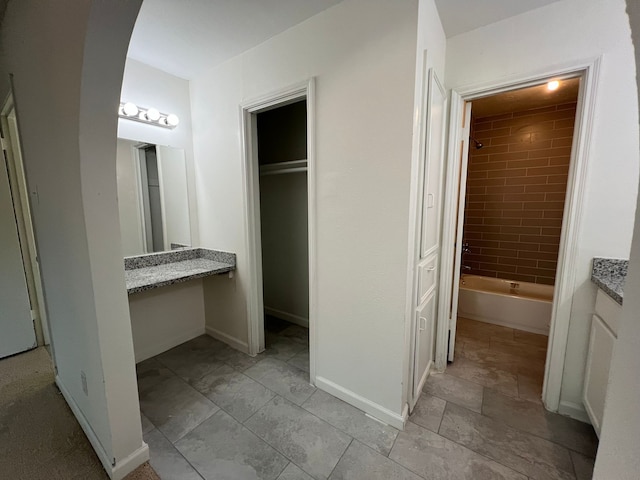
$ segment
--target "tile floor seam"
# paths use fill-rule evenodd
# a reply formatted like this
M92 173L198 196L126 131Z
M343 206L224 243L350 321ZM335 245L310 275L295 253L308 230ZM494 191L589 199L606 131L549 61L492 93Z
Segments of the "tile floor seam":
M295 465L299 468L305 473L315 479L315 477L298 465L292 460L282 451L275 446L271 445L270 443L263 439L247 425L241 424L255 436L271 448L273 449L281 455L287 460ZM346 452L353 441L355 437L348 435L351 439L349 443L345 449L342 453L336 464L333 468L331 472L327 477L328 480L335 469L335 468ZM303 408L297 405L283 397L279 396L286 402L288 402L300 408ZM336 428L324 420L320 419L320 420L328 425L333 428ZM268 404L275 399L275 396L273 400L272 398L267 404Z
M185 461L196 473L202 480L206 480L201 474L199 470L193 465L191 463L182 453L171 440L166 437L166 435L154 425L154 429L161 435L165 438L174 449ZM152 425L154 424L151 421Z
M355 440L355 438L351 436L351 439L349 443L345 449L340 456L338 460L327 477L328 480L329 480L335 471L340 462L352 444Z

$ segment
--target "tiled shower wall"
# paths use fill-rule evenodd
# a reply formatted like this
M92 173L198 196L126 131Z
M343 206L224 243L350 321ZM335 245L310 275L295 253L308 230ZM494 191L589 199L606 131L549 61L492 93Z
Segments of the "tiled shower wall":
M476 149L472 140L469 159L463 240L470 245L471 253L463 256L463 264L470 267L472 274L545 284L554 284L576 108L575 102L488 117L473 119L472 136L485 146L481 149Z

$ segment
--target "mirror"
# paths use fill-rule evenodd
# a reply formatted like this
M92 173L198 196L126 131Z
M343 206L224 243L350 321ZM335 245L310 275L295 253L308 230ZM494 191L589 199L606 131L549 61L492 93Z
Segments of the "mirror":
M191 246L191 242L185 154L182 149L122 139L118 139L117 152L117 187L123 255L128 256L164 251Z

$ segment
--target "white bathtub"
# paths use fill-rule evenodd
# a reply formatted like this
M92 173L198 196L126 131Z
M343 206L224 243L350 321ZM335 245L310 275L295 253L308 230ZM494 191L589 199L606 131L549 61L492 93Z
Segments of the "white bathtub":
M544 335L548 335L552 312L553 286L471 275L462 275L460 279L460 288L458 306L458 315L462 317Z

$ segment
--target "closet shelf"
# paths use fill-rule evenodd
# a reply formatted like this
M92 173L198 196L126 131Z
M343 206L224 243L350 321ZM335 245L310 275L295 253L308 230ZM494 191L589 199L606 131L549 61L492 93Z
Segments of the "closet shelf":
M307 158L302 160L297 160L293 161L281 162L271 164L261 165L260 168L260 176L271 175L286 174L290 173L305 172L307 171Z

